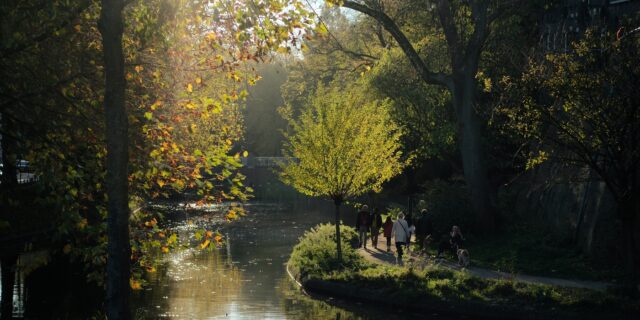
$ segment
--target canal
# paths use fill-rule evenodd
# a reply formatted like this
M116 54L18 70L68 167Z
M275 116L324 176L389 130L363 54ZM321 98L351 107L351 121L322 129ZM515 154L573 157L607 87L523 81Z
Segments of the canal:
M140 318L223 319L401 319L406 316L389 310L340 301L334 301L330 304L323 299L313 299L303 294L289 278L285 266L292 248L305 231L320 223L330 222L333 218L332 203L308 200L289 203L250 203L246 205L247 215L236 221L229 223L219 221L220 213L215 209L201 215L180 219L171 227L185 238L194 229L210 223L210 228L220 227L227 240L221 248L212 252L195 248L170 253L164 266L149 278L149 286L133 294L134 315Z

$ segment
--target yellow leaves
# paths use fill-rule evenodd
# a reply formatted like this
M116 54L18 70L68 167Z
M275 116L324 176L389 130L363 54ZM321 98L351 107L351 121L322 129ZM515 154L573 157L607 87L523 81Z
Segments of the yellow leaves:
M166 183L164 183L166 182L160 179L157 179L156 182L158 185L158 186L162 188Z
M248 157L249 154L248 151L245 150L243 153L243 157L246 157L244 158Z
M201 242L200 247L201 249L205 249L210 246L211 241L207 239L202 243Z
M171 245L177 242L177 236L174 232L167 240L167 245Z
M216 34L213 32L211 32L209 33L204 37L209 41L215 41L217 38Z
M188 91L186 92L192 93L193 91L193 86L190 82L187 86L186 90Z
M144 114L144 118L148 119L146 120L151 120L153 116L154 115L150 112L145 112Z
M76 225L76 226L79 230L83 230L88 224L88 220L86 218L82 218Z
M483 79L483 91L488 93L491 92L492 88L492 80L490 78L487 78Z
M317 26L315 31L320 35L326 35L328 32L328 30L325 24L323 23L319 23Z
M136 280L132 278L130 280L130 286L132 290L140 290L142 289L142 285L141 285L140 281Z
M188 101L188 102L184 104L184 107L191 110L196 108L196 106L192 101Z
M197 77L195 80L196 85L197 84L201 84L202 83L202 79L201 77Z
M80 31L82 30L80 25L78 24L74 26L74 30L78 33L82 32Z
M480 71L476 74L475 78L481 83L483 88L481 89L485 92L491 92L492 88L492 82L491 78L485 76L484 72Z
M161 100L156 100L150 107L151 110L153 111L162 106L162 104L163 104Z
M138 65L134 67L134 70L138 73L142 72L144 69L144 67L140 65Z
M233 144L233 141L229 139L226 139L225 141L228 146L229 144L229 146Z
M162 253L169 253L169 248L165 246L162 246L161 249Z
M548 159L549 155L544 151L540 150L539 152L538 150L538 155L534 156L531 152L530 157L527 162L525 169L529 170L541 164Z
M222 236L221 235L217 235L214 237L214 241L219 244L220 244L222 240Z
M193 123L189 125L189 131L192 135L193 134L197 132L197 125L194 123Z
M226 218L229 220L233 220L238 218L238 216L235 210L231 210L227 213Z
M233 71L234 72L227 72L226 78L227 77L228 79L232 79L236 82L240 82L241 80L237 72Z

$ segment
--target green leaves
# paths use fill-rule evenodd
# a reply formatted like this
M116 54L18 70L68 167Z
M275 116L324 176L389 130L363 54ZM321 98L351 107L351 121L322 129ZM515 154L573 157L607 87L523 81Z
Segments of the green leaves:
M400 173L406 164L401 157L400 145L401 129L390 117L390 104L389 100L377 101L367 101L365 93L351 89L346 92L338 89L325 89L321 84L298 120L289 121L294 133L286 136L287 142L282 153L291 160L282 165L281 177L284 182L291 185L299 191L310 196L322 196L345 199L357 196L372 190L379 191L383 183Z

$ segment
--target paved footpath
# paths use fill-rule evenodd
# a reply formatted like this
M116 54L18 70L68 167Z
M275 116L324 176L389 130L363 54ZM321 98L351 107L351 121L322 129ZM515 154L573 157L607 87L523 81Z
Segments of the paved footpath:
M463 269L470 274L481 278L498 279L508 279L525 282L552 285L564 287L579 288L584 288L602 291L606 291L607 288L616 286L615 284L604 282L565 279L526 275L520 274L514 274L486 269L472 266L465 268L460 267L457 263L443 259L435 259L432 257L427 257L412 252L408 253L405 250L403 258L405 263L411 263L423 265L438 265L455 270L459 270ZM374 263L392 265L396 264L395 253L396 255L395 245L392 239L390 251L387 253L386 240L382 235L378 240L378 244L377 249L372 246L371 239L368 238L367 249L359 248L358 252L367 260Z

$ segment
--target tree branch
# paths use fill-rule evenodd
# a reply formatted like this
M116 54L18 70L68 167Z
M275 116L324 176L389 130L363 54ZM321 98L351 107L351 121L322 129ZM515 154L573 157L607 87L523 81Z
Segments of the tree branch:
M408 39L391 18L383 12L371 8L355 1L347 0L342 3L343 7L351 9L360 12L373 18L380 23L381 23L385 30L390 33L402 49L409 59L412 65L425 82L431 84L444 86L450 88L453 86L452 81L449 75L442 73L430 71Z

